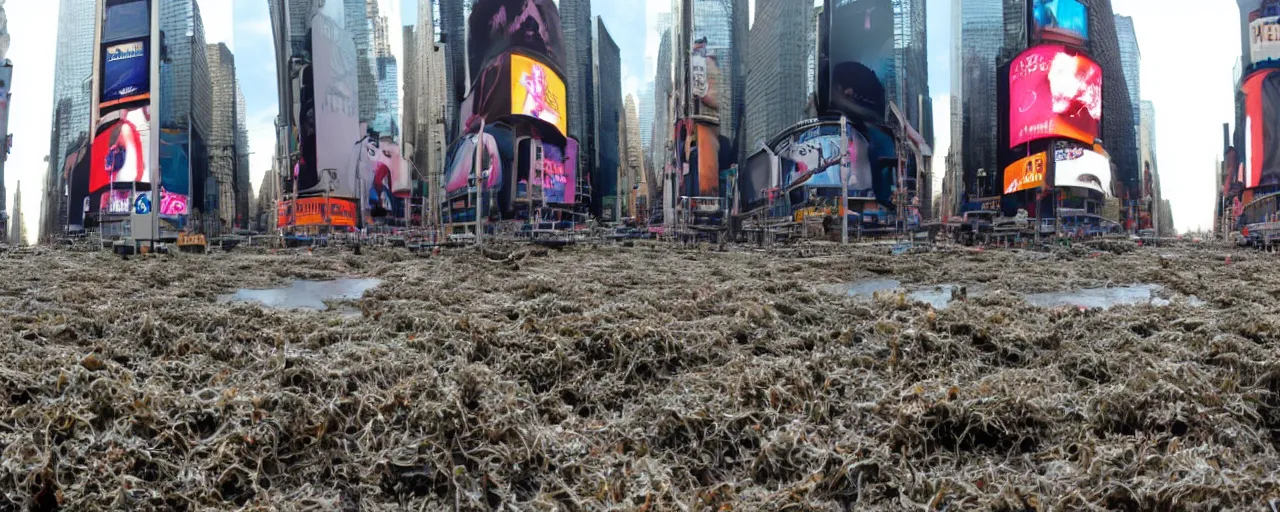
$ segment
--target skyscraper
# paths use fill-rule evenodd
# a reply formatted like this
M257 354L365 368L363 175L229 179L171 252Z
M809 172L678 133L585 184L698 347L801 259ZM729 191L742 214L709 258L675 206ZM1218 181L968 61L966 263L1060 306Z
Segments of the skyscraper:
M89 139L90 125L91 78L93 65L94 0L61 0L59 5L57 41L55 49L52 122L49 155L49 167L46 175L45 194L41 212L41 238L51 236L65 228L65 219L66 206L63 192L67 186L64 175L59 171L65 168L66 156ZM4 192L0 189L0 211L3 211ZM0 179L0 188L4 180Z
M446 98L449 133L450 137L456 137L460 132L458 117L460 104L470 84L466 68L466 24L471 2L467 0L440 0L441 28L442 26L441 41L445 47L446 54L445 63L446 80L448 91ZM563 0L567 4L578 2L586 3L587 0ZM566 47L570 47L566 21ZM572 108L569 114L572 121L574 115Z
M378 104L378 86L374 72L376 61L372 27L371 22L378 12L376 0L343 0L343 24L345 29L351 36L356 48L356 68L358 88L359 122L370 123L374 121Z
M997 172L997 111L997 59L1005 42L1003 0L953 0L953 44L951 50L952 67L951 154L953 161L952 171L961 175L952 177L958 181L953 202L957 205L962 202L961 193L967 193L971 198L998 192L994 190L979 190L978 183L980 173L992 181Z
M895 61L890 85L887 89L892 101L898 104L908 123L916 129L930 146L934 143L933 136L931 100L929 92L928 60L926 24L927 14L925 0L902 0L895 14L895 28L894 33Z
M1134 120L1135 116L1124 69L1115 19L1110 0L1082 0L1090 14L1089 25L1090 38L1086 51L1103 69L1103 115L1099 137L1110 154L1117 173L1112 180L1121 182L1126 199L1132 201L1139 197L1132 192L1137 190L1140 183L1141 166L1138 160L1138 143Z
M758 0L756 21L750 32L750 46L747 58L746 104L751 106L746 112L745 129L745 151L748 155L756 152L759 146L791 125L805 118L808 81L810 31L816 28L811 22L812 4L811 0Z
M593 65L594 59L594 19L591 14L591 2L587 0L561 0L559 6L566 55L565 64L566 93L568 97L569 135L579 140L578 176L590 175L595 165L594 158L586 158L595 153L595 89Z
M418 106L417 99L418 95L417 90L419 86L417 73L418 59L417 37L415 25L405 25L402 29L402 41L403 45L402 54L404 58L403 69L404 76L403 83L404 110L402 118L403 126L402 149L406 158L414 158L413 154L409 153L407 148L404 148L405 144L411 144L415 149L418 144L417 138ZM431 32L429 29L423 32L425 36L430 37Z
M448 109L447 99L449 87L446 77L448 46L437 41L434 36L433 26L440 26L435 17L436 11L429 6L429 0L419 0L418 19L416 38L417 43L415 73L417 112L416 127L415 164L419 172L428 177L435 177L438 186L443 175L445 153L448 142L446 135L447 124L452 115ZM406 123L406 130L410 129Z
M212 87L203 19L196 0L167 0L160 3L160 27L165 51L161 63L161 110L159 116L162 129L185 133L188 144L190 175L189 223L196 230L216 229L215 224L203 224L207 217L216 221L217 215L212 213L216 207L216 195L205 189L210 183L208 138L210 134L212 113Z
M623 102L621 80L621 64L620 49L610 35L602 20L597 17L594 50L594 65L595 105L594 170L591 174L592 195L591 208L593 215L607 219L617 220L621 203L618 176L622 157L618 150L621 139L619 128L623 113Z
M642 149L646 151L650 149L652 140L652 132L654 116L654 102L653 100L655 87L653 81L647 81L642 88L638 102L638 126Z
M217 193L217 231L222 232L228 231L236 219L235 161L237 157L236 150L235 76L234 57L225 43L207 44L207 51L212 87L212 106L211 129L209 139L210 163L210 174Z
M234 177L235 181L236 213L234 223L237 228L248 228L251 217L250 205L252 198L249 157L250 150L247 123L246 102L238 77L234 83L235 105L235 170Z
M671 105L670 98L673 92L672 71L672 32L670 26L668 13L668 28L661 33L654 85L653 103L655 108L648 164L653 170L653 175L647 179L650 189L651 204L657 204L660 196L658 195L667 163L672 157L669 145L672 133Z
M628 94L624 101L624 114L621 121L622 127L620 131L622 138L620 146L623 155L621 169L622 179L619 186L622 192L626 194L627 200L627 205L625 216L636 216L639 197L647 196L647 191L643 190L641 185L645 182L643 171L644 163L640 133L638 108L634 96ZM639 206L643 206L642 200Z
M1132 17L1115 15L1114 19L1120 54L1120 58L1134 117L1134 126L1137 127L1140 123L1141 104L1140 85L1140 53Z
M738 0L691 0L693 4L693 27L692 40L706 39L706 56L715 58L722 78L715 84L719 104L720 134L732 140L736 139L737 119L735 115L740 113L740 109L735 108L738 102L745 102L738 85L746 85L736 79L738 71L737 67L742 65L735 44L735 6Z

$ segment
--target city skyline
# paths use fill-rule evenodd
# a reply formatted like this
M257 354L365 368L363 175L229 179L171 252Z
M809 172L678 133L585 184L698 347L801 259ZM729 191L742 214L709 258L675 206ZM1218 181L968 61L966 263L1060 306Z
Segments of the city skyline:
M1142 57L1139 74L1149 83L1167 82L1172 77L1186 86L1182 88L1145 88L1137 101L1150 100L1163 115L1156 117L1156 129L1163 143L1158 149L1165 194L1180 214L1175 220L1180 230L1210 227L1212 197L1199 192L1212 186L1213 174L1203 170L1213 165L1222 123L1234 124L1234 108L1229 98L1231 68L1238 56L1238 10L1210 8L1190 0L1177 0L1178 9L1145 9L1139 0L1112 0L1115 14L1132 18ZM9 194L17 180L42 184L48 164L43 161L49 150L47 135L55 106L52 93L58 16L46 7L11 1L7 5L13 46L9 55L15 65L13 118L31 119L32 131L17 132L5 179ZM250 181L255 187L271 166L276 110L274 60L267 51L235 55L245 97L245 112L250 144ZM949 55L952 0L928 0L929 82L935 121L935 183L943 179L943 158L949 148L952 67ZM265 0L235 0L231 2L211 2L201 1L209 43L224 43L233 53L238 43L250 48L272 43ZM653 100L642 93L644 83L653 79L650 61L656 60L659 35L656 28L661 14L669 11L670 1L647 0L644 24L613 22L607 9L599 13L612 34L641 29L645 48L640 60L623 56L623 94L634 94L640 103ZM1160 28L1191 19L1227 33L1197 47L1179 47L1175 36ZM379 0L392 28L402 26L415 17L400 18L401 12L416 12L417 0ZM29 232L38 232L41 192L29 190L25 199ZM1206 100L1192 103L1186 116L1168 115L1185 94ZM1188 57L1212 71L1185 77L1177 72L1185 67ZM392 43L391 48L400 57L402 45ZM630 76L631 68L643 69L641 76ZM400 30L389 30L389 35L399 41ZM397 77L397 91L403 91L403 77ZM756 1L749 2L753 16Z

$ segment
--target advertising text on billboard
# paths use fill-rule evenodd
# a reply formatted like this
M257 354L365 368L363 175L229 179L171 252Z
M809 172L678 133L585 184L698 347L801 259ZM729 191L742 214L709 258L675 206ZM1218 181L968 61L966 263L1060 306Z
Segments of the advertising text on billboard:
M543 63L522 55L512 54L510 58L511 74L511 114L529 116L546 122L556 127L562 135L567 135L567 122L565 84L557 74Z
M1030 141L1052 137L1065 137L1092 144L1097 136L1102 113L1102 68L1085 55L1069 53L1065 47L1058 45L1043 45L1030 48L1017 57L1010 66L1010 148Z
M1251 42L1250 51L1250 59L1254 69L1280 67L1280 15L1253 20L1250 25Z
M150 73L147 47L145 41L132 41L106 47L104 57L100 109L124 103L145 99L149 97L149 79Z
M1034 0L1031 14L1032 20L1033 35L1038 39L1051 40L1062 40L1072 42L1081 42L1089 40L1088 21L1088 9L1078 0Z
M1004 195L1039 187L1044 184L1047 165L1047 155L1044 151L1021 159L1006 167L1004 171Z
M832 109L856 117L878 122L883 120L887 106L885 83L892 69L895 54L893 45L894 27L894 14L891 0L850 0L836 3L830 16L829 45L830 85L828 106Z
M544 144L543 190L547 202L557 204L573 204L576 185L575 180L576 170L569 165L572 158L566 154L566 150L551 144ZM576 153L576 141L570 140L571 152Z
M131 194L131 190L123 189L112 189L102 193L100 199L100 212L108 214L124 214L130 212Z
M96 136L94 137L91 155L90 191L95 192L112 183L150 183L150 107L112 111L100 120Z

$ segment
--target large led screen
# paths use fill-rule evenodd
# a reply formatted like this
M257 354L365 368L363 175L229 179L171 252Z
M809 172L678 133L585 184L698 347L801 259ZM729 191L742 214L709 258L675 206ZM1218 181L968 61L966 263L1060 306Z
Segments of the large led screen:
M843 2L835 1L830 18L829 66L830 72L829 108L852 116L878 122L883 120L887 105L885 84L892 70L895 55L893 43L894 29L894 14L891 0L847 0Z
M562 79L548 67L540 62L522 55L514 54L511 57L511 96L512 114L534 117L557 127L562 135L567 135L567 122L565 85Z
M1250 58L1254 69L1280 67L1280 16L1272 16L1254 20L1250 24Z
M190 190L190 165L188 131L176 129L162 129L160 133L160 187L162 192L159 213L165 216L174 216L187 215Z
M95 192L112 183L150 183L150 107L143 108L118 110L106 115L100 120L91 151L90 191Z
M303 102L309 102L315 118L304 120L304 163L299 172L298 193L328 192L331 197L355 198L358 191L356 162L360 145L365 137L360 128L356 52L352 38L341 25L322 11L313 16L311 35L313 57L310 69L311 83Z
M476 135L469 135L462 142L454 157L454 161L451 165L445 183L445 190L450 193L467 188L469 180L472 176L476 158ZM479 159L482 178L486 178L485 189L495 189L500 186L502 175L502 161L494 137L488 133L484 133L481 138L482 146Z
M1108 196L1111 196L1111 174L1110 159L1099 153L1078 147L1055 150L1054 155L1055 162L1054 173L1054 181L1055 187L1073 187L1090 189Z
M851 157L847 160L852 167L843 171L848 175L847 186L852 197L870 197L874 188L869 148L866 140L855 130L847 128L848 147L843 149L839 123L824 124L802 129L781 140L774 149L780 160L781 179L785 186L792 187L799 185L839 187L841 182L841 173L846 154Z
M543 163L543 192L547 202L555 204L573 204L576 191L576 169L569 167L571 158L565 152L577 153L576 143L570 139L571 147L566 149L550 144L544 144L543 149L544 154Z
M512 50L521 50L538 56L540 60L558 72L565 69L566 57L559 13L554 0L480 0L472 6L468 21L467 48L469 77L479 77L479 71L495 58Z
M359 165L361 171L370 174L364 178L369 185L366 195L370 208L388 211L395 211L401 207L400 200L410 195L412 190L412 182L407 164L404 160L399 145L390 137L382 137L375 146L371 139L367 141L365 149L362 153L366 160Z
M103 192L100 197L99 209L100 213L111 214L125 214L130 212L131 196L131 190L123 189L111 189Z
M290 225L291 220L295 226L321 226L328 225L340 227L356 227L358 215L355 201L319 198L305 198L294 201L282 201L279 206L277 223L278 227L284 227ZM291 214L290 208L296 208L296 217Z
M1083 42L1089 40L1088 21L1088 9L1078 0L1034 0L1031 14L1033 33L1037 39L1051 39Z
M1090 144L1097 138L1102 112L1102 71L1099 65L1084 55L1071 52L1061 45L1043 45L1028 49L1018 56L1010 66L1010 148L1030 141L1052 137L1064 137Z
M150 21L147 5L147 0L125 0L121 1L106 2L103 20L102 33L102 43L108 43L129 39L144 37L149 35Z
M1006 167L1004 171L1004 194L1011 194L1021 191L1039 187L1044 184L1045 180L1047 164L1047 155L1044 151L1021 159Z
M104 108L118 104L149 98L149 79L150 73L147 46L144 41L132 41L109 46L105 49L102 80L102 87L100 108Z
M1243 181L1247 188L1268 185L1280 184L1280 70L1265 70L1249 76L1244 83L1246 124L1245 135L1246 139L1245 144L1246 157L1244 161L1245 177Z

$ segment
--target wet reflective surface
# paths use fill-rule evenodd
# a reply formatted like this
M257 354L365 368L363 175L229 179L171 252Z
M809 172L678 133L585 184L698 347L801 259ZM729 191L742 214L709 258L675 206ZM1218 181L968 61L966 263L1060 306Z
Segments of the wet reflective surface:
M1157 285L1143 284L1138 285L1104 288L1094 288L1060 292L1054 292L1031 294L1025 296L1026 301L1033 306L1049 308L1065 306L1106 309L1121 305L1134 305L1147 303L1159 306L1169 305L1170 301L1155 296L1155 293L1163 288Z
M1045 308L1064 307L1099 308L1108 309L1114 306L1148 304L1159 306L1171 305L1172 301L1157 295L1164 287L1150 284L1135 285L1028 294L1022 296L1032 306ZM927 303L938 309L946 309L954 300L965 300L980 297L988 293L982 286L951 284L905 287L898 280L884 279L876 279L820 287L824 292L863 298L871 298L878 292L905 292L910 300ZM1204 302L1193 295L1185 299L1194 307L1204 306Z
M260 290L248 289L241 289L233 294L220 296L220 300L226 302L257 302L269 308L289 310L293 309L328 310L325 300L344 300L359 299L364 292L377 286L381 281L377 279L341 279L329 281L309 281L303 280L295 281L286 287Z

